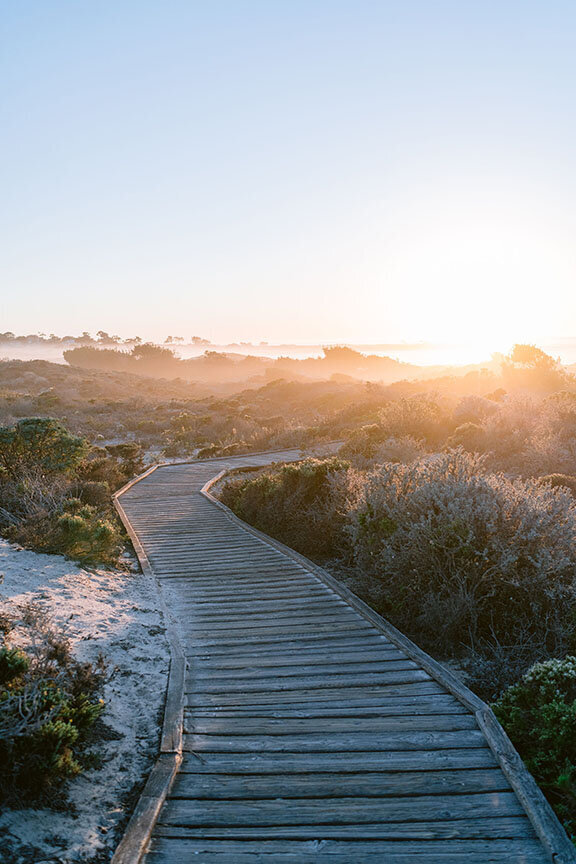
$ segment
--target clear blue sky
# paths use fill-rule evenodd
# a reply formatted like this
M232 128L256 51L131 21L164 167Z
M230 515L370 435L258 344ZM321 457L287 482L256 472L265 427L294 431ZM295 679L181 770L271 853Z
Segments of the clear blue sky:
M378 341L423 338L527 338L576 332L576 3L492 0L305 0L0 0L1 160L0 330L59 332L103 329L152 337L173 333L231 339Z

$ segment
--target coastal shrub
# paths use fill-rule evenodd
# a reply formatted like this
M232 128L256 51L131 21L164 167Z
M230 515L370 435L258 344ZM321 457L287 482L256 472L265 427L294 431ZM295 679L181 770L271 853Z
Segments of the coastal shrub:
M550 657L550 653L542 643L534 641L529 633L524 636L518 635L514 644L502 644L493 638L491 642L484 641L475 649L469 649L459 658L466 677L466 683L475 693L487 702L491 702L499 698L504 691L518 680L534 663ZM573 640L569 640L572 649Z
M58 420L44 417L31 417L20 420L14 426L0 427L0 466L12 477L22 470L35 469L44 475L71 471L77 466L88 451L88 443L82 438L71 434Z
M542 789L572 838L576 840L576 656L568 656L563 659L553 659L533 665L519 682L507 689L493 707L495 713L539 785Z
M364 470L386 462L396 462L409 463L420 457L425 451L425 446L423 441L409 435L387 437L385 431L379 424L371 424L361 428L351 435L340 450L340 454L343 458L347 458L356 467Z
M412 442L408 449L413 450L415 445L421 451L428 445L440 445L455 426L452 418L442 405L432 397L425 394L416 395L389 400L378 410L377 421L350 429L340 452L343 458L352 460L356 467L367 468L379 461L386 461L386 446L391 442ZM392 461L411 461L412 455L405 460L401 458Z
M457 425L461 425L467 423L481 424L484 419L498 411L497 406L492 399L475 395L468 395L461 398L455 407L453 413L453 418Z
M105 484L110 495L144 470L143 452L141 446L133 442L123 444L111 445L102 448L98 447L93 447L85 459L77 466L76 475L81 482Z
M39 551L66 555L82 564L115 564L121 549L123 539L119 525L112 515L108 518L96 507L86 504L75 498L64 498L58 510L40 511L30 516L25 520L7 528L5 534L12 541Z
M576 497L576 476L557 473L552 474L539 477L539 481L542 483L548 483L553 487L558 487L568 489L572 495Z
M226 483L221 493L221 500L231 508L241 518L263 531L291 546L302 553L322 557L334 555L343 552L347 539L344 530L346 515L347 476L350 466L348 462L336 457L323 460L310 458L298 463L281 465L252 475L235 477Z
M110 499L110 489L107 483L100 481L86 481L79 482L73 490L74 494L83 504L87 504L93 506L99 506L106 505Z
M351 431L343 445L340 449L340 454L343 458L351 460L359 467L363 467L373 464L378 450L389 436L384 428L379 423L371 423L356 428Z
M533 391L551 392L563 390L566 386L574 383L574 378L567 370L563 368L558 360L547 354L536 346L527 344L516 344L504 360L502 364L502 379L507 389L529 389Z
M461 644L475 647L494 640L509 645L528 637L551 653L561 653L572 638L576 585L576 504L567 490L486 472L483 458L457 450L425 457L409 465L387 463L366 478L350 517L351 538L356 559L362 570L380 581L383 610L399 625L430 644L452 651Z
M456 428L446 442L447 449L454 449L461 447L465 450L472 453L477 452L483 452L486 448L486 434L481 424L475 422L467 421Z
M388 402L381 410L379 417L379 424L385 432L385 438L392 437L410 436L417 439L422 439L430 443L438 443L442 441L453 427L453 422L440 403L433 397L427 394L419 394L409 397L403 397Z
M33 804L54 805L62 802L66 780L82 772L91 759L85 749L91 728L102 711L103 703L98 697L105 676L105 665L101 659L96 665L78 663L72 657L69 644L64 634L49 624L40 609L33 606L26 606L10 615L9 637L4 630L4 643L0 649L0 803L18 806ZM10 645L8 639L16 635L24 642L24 646Z
M6 538L23 546L40 551L67 555L82 563L116 564L123 541L122 529L111 505L111 493L126 482L141 465L139 448L132 444L114 446L111 453L89 447L86 441L70 434L62 425L48 418L33 418L0 430L0 529Z
M407 435L399 437L392 437L385 440L377 450L374 459L375 462L381 464L385 462L401 463L408 464L419 458L424 454L425 450L424 444L422 440Z

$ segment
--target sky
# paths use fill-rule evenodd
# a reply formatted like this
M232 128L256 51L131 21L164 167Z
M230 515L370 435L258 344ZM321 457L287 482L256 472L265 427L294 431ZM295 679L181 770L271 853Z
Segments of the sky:
M0 331L63 333L101 330L151 339L170 334L204 336L214 341L377 342L426 339L490 344L576 335L576 5L570 0L457 0L153 0L0 0Z

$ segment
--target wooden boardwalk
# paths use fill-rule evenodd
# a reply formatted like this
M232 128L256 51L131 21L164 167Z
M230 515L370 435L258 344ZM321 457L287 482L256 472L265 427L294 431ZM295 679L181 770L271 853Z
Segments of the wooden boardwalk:
M329 862L335 864L434 862L562 864L576 860L572 846L488 709L450 674L312 564L247 528L200 490L222 469L300 457L296 451L160 467L120 493L117 507L131 533L142 564L156 574L169 617L173 657L161 753L113 864L208 864Z

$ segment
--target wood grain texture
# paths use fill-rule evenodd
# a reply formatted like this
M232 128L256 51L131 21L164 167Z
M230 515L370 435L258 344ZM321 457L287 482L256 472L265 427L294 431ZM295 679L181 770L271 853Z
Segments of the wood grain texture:
M161 754L113 864L166 864L174 862L330 862L334 864L373 862L522 862L528 864L576 862L575 851L489 709L457 679L317 566L241 522L209 494L212 481L227 471L301 459L300 451L284 451L161 466L119 492L117 505L144 569L155 574L171 629L173 652Z

